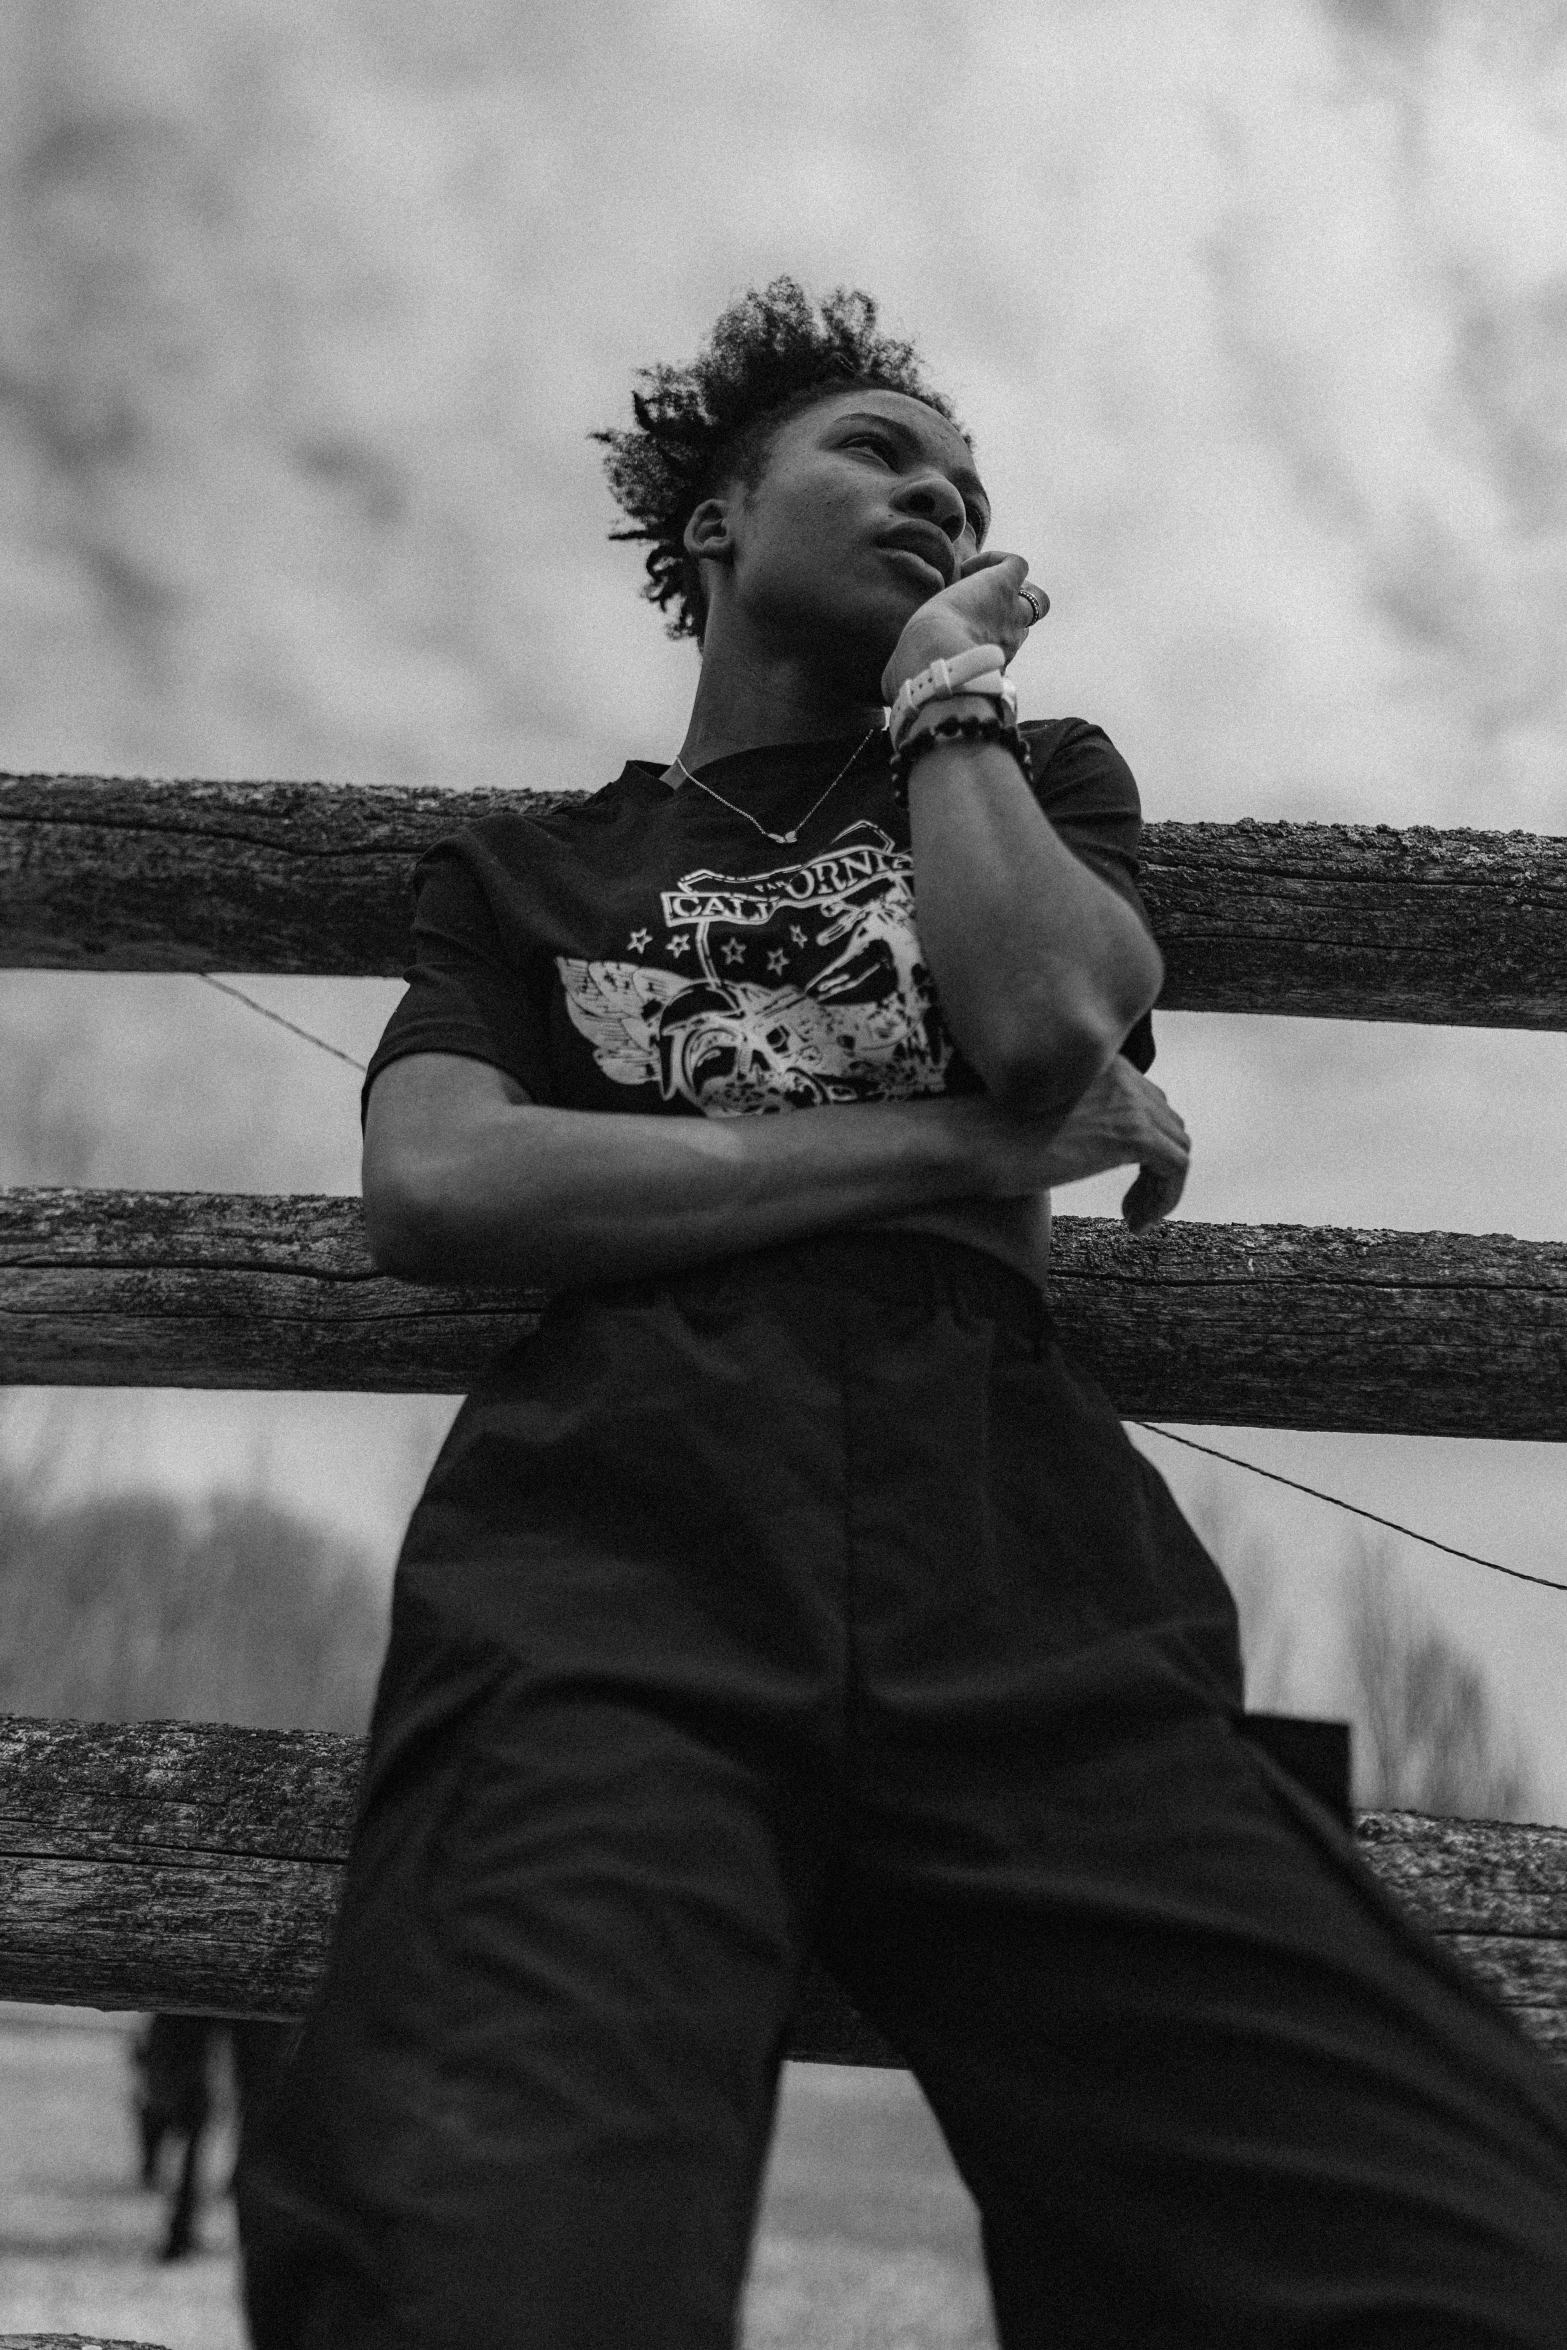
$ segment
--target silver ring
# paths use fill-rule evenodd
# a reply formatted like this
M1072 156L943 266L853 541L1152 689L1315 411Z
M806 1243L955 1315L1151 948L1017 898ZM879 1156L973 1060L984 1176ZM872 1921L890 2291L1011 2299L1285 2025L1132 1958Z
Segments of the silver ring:
M1028 626L1032 627L1045 617L1050 607L1048 594L1025 581L1018 591L1020 598L1028 604L1031 616Z

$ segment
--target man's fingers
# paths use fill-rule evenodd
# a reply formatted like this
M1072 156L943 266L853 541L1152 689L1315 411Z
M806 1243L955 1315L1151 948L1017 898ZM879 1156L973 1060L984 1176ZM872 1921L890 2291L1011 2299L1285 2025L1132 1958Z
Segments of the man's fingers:
M1012 659L1028 636L1027 618L1019 618L1019 589L1029 570L1026 558L1004 550L982 550L963 564L959 579L947 593L960 595L966 585L983 581L981 610L987 605L994 618L979 622L1000 644L1007 661Z
M1157 1219L1157 1182L1149 1170L1142 1170L1122 1199L1122 1218L1131 1230L1140 1231Z
M1142 1132L1152 1141L1179 1152L1190 1153L1190 1135L1177 1113L1165 1112L1145 1119Z
M1178 1203L1183 1185L1182 1179L1163 1177L1145 1168L1123 1198L1122 1217L1129 1229L1137 1233L1148 1229L1169 1215Z
M1144 1165L1122 1201L1122 1216L1131 1230L1140 1231L1169 1216L1178 1204L1184 1190L1188 1170L1189 1158Z
M1148 1154L1155 1158L1167 1158L1184 1166L1190 1159L1191 1145L1189 1133L1177 1114L1170 1112L1164 1115L1144 1118L1132 1140L1131 1154L1141 1158Z
M1136 1120L1136 1131L1142 1136L1152 1133L1189 1152L1190 1140L1183 1119L1160 1087L1118 1055L1109 1068L1114 1074L1110 1082L1120 1089Z
M979 551L962 564L960 576L966 579L984 571L1010 565L1015 567L1015 584L1020 584L1028 571L1027 559L1017 554L997 549Z

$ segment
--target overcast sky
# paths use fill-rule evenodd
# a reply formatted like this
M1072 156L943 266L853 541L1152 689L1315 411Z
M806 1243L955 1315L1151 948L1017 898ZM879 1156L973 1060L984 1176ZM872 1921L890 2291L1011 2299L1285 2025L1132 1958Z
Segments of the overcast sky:
M1025 551L1055 608L1017 667L1027 708L1096 718L1130 758L1151 817L1276 817L1563 829L1567 738L1567 9L1436 0L888 0L191 0L11 0L0 16L0 766L593 787L631 755L668 756L681 733L696 662L642 603L586 431L624 415L636 365L687 357L732 294L779 271L872 289L973 428L1002 543ZM1567 1046L1557 1037L1169 1016L1158 1071L1196 1135L1191 1216L1460 1228L1566 1239ZM354 1077L185 979L97 982L0 975L0 1081L31 1109L0 1138L4 1177L350 1191L358 1181ZM269 1481L357 1530L385 1563L450 1407L394 1399L54 1398L46 1417L61 1483ZM1229 1433L1216 1440L1508 1562L1567 1579L1567 1464L1558 1448ZM1567 1818L1567 1603L1406 1548L1408 1579L1486 1664L1497 1702L1535 1752L1543 1816ZM1302 1611L1302 1701L1333 1701L1322 1628L1344 1520L1226 1470L1194 1472L1162 1451L1179 1492L1229 1479ZM364 1058L396 987L260 982L257 990ZM8 1442L36 1440L43 1401L11 1409ZM1113 1209L1109 1184L1062 1195L1066 1211Z

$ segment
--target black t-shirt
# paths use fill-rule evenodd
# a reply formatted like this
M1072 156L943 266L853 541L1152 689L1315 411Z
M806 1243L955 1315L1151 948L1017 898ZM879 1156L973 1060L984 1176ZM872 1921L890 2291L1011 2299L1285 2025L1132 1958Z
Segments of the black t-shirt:
M653 764L632 760L613 783L567 811L531 812L526 798L437 843L416 868L416 964L369 1067L365 1090L393 1059L426 1051L464 1055L499 1066L538 1104L586 1109L717 1116L978 1090L979 1081L948 1036L916 931L908 816L894 801L884 737L858 755L792 844L777 845L692 783L671 791ZM1140 811L1131 771L1100 730L1076 718L1027 725L1039 802L1068 847L1136 908ZM854 747L840 741L747 750L703 767L701 781L782 833L827 785ZM1152 1028L1145 1016L1121 1047L1140 1069L1153 1060Z

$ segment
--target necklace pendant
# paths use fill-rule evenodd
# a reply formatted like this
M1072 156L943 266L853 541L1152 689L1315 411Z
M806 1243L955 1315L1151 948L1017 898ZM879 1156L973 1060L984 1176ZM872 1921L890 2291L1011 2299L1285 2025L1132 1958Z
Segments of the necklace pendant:
M673 763L688 783L711 798L734 815L741 817L764 837L779 845L795 845L804 824L812 819L881 728L874 726L805 815L799 826L781 833L771 831L746 809L738 807L691 773L678 753Z

